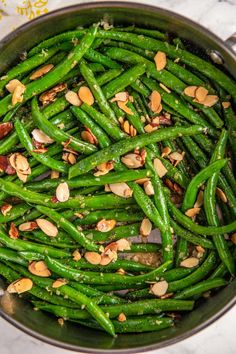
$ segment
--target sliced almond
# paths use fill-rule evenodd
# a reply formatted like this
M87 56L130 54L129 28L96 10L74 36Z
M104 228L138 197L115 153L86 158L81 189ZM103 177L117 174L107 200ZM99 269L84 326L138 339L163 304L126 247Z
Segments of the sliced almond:
M12 205L10 204L5 204L1 206L1 213L5 216L11 211L12 207Z
M67 152L62 154L62 159L68 163L72 165L76 163L77 162L76 157L73 153L69 153Z
M136 183L140 185L142 185L146 182L150 180L147 176L146 178L143 178L135 180L135 184Z
M114 164L113 161L109 161L105 163L103 163L101 164L96 167L97 169L97 170L94 174L94 176L99 177L99 176L107 174L108 172L114 168Z
M0 140L1 140L11 132L13 128L13 126L12 122L2 122L4 123L0 123Z
M123 238L121 240L120 238L117 242L116 240L117 250L120 251L124 251L132 249L130 247L130 243L127 239Z
M97 265L100 264L101 260L101 255L99 253L93 252L86 252L84 256L87 261L91 264Z
M161 178L166 175L167 171L168 172L161 160L157 158L155 158L153 162L153 165L156 171L156 172L160 178Z
M208 93L208 90L205 88L201 86L200 86L196 89L195 93L195 97L199 102L203 102L206 98Z
M68 200L69 200L70 195L70 191L67 183L66 182L62 182L64 183L61 183L57 186L56 191L56 197L59 202L64 202Z
M49 277L51 276L51 272L47 267L44 261L34 261L30 263L28 267L29 272L40 277Z
M120 313L117 319L118 319L119 322L123 322L126 321L126 317L124 313Z
M201 208L197 207L192 208L188 209L185 213L185 215L191 218L195 217L196 215L200 213Z
M124 182L122 183L117 183L109 184L109 187L112 192L113 193L119 196L124 198L128 198L132 197L133 192L131 188L125 183Z
M232 242L232 243L236 245L236 233L233 233L230 238L230 239Z
M122 268L121 268L117 270L116 273L117 274L121 275L125 275L126 273L126 271Z
M19 153L14 153L9 157L9 161L12 167L18 172L20 172L26 174L30 174L29 172L30 168L29 163L26 157L23 155Z
M92 93L90 89L89 88L85 86L82 86L79 88L78 95L81 101L91 106L94 102L94 98Z
M148 125L144 126L144 130L146 133L150 133L158 129L158 127L156 126L151 125L153 124L146 124Z
M126 113L130 115L134 115L133 114L132 110L128 107L126 105L128 102L128 100L124 101L126 102L121 101L117 101L117 103L118 107Z
M81 138L85 141L91 144L97 145L98 144L98 140L97 139L91 131L90 131L84 130L86 131L82 131L81 134Z
M59 278L55 280L52 285L52 288L60 288L62 286L67 284L69 282L65 279L63 278Z
M184 89L184 94L190 97L191 97L195 98L195 94L198 87L196 86L189 86Z
M125 91L124 92L120 92L115 94L114 98L111 99L110 102L120 101L125 102L129 99L129 93Z
M144 218L141 223L140 230L140 235L144 237L148 237L150 234L152 230L152 225L151 221L147 218Z
M12 95L12 104L13 106L17 104L18 103L24 102L23 101L23 95L25 91L26 87L22 84L17 86L16 87L13 92Z
M38 227L37 223L33 221L28 221L30 222L21 223L23 224L19 225L19 230L23 232L27 231L31 231L37 229Z
M154 59L156 66L157 71L160 71L164 69L167 63L166 54L164 52L160 51L158 51L155 56Z
M148 181L143 184L143 185L145 193L149 196L156 194L154 193L154 189L152 184L151 181Z
M231 105L231 103L227 101L223 102L222 101L222 105L224 109L226 109L230 107Z
M211 107L217 103L219 99L219 97L215 95L207 95L204 101L203 101L200 103L207 107Z
M58 179L60 175L59 171L52 170L50 176L51 179Z
M40 95L39 100L45 105L49 103L54 101L57 95L57 93L61 92L67 89L67 84L65 83L60 83L49 90L45 92Z
M75 250L72 254L74 262L75 261L79 261L81 259L81 255L79 251L80 250Z
M16 293L20 294L28 291L32 289L33 285L33 283L31 279L27 278L22 278L18 280L17 280L10 284L7 288L7 292L10 293Z
M82 102L77 93L73 91L69 90L65 95L65 98L71 105L79 107L77 106L79 106L83 103Z
M116 223L116 220L109 220L103 219L99 221L96 226L96 229L101 232L107 232L111 230L115 227Z
M161 156L164 157L168 156L171 152L171 148L167 146L168 147L166 147L162 149L162 153Z
M43 144L51 144L55 141L52 139L43 132L42 130L38 129L34 129L31 134L32 134L32 135L35 140L36 141Z
M200 190L197 197L196 201L194 205L194 208L199 208L203 205L203 201L204 193L202 190Z
M144 163L140 155L134 153L130 153L122 157L121 160L128 168L135 169L143 166Z
M56 237L58 233L58 230L56 226L49 221L45 219L36 219L36 222L39 228L47 235L51 237Z
M44 66L35 71L30 77L30 80L35 80L41 77L53 69L54 65L52 64L48 64Z
M187 258L182 261L181 260L180 266L187 268L191 268L196 267L199 263L199 259L194 257L190 257L188 258Z
M7 90L11 93L13 93L17 86L23 85L24 86L18 79L12 79L14 80L10 80L6 86L5 86Z
M161 104L161 96L159 92L155 90L151 93L150 98L150 105L149 103L150 109L154 112L158 112L159 108Z
M108 255L106 254L102 254L101 256L101 260L99 264L103 266L105 266L111 263L113 259Z
M162 281L157 282L152 285L151 285L150 289L150 293L151 293L156 296L160 297L166 294L166 293L168 289L168 283L164 280Z
M7 156L1 155L0 156L0 171L1 173L4 172L9 175L13 175L16 174L16 170L12 167Z
M218 186L216 189L216 193L219 198L220 198L223 203L227 203L227 201L228 201L226 196L222 189L221 190Z
M176 151L176 152L171 153L169 156L169 158L173 159L174 160L179 162L183 160L183 154L180 153Z
M19 232L17 228L14 223L15 222L11 222L10 226L9 233L10 238L15 239L17 239L19 236Z

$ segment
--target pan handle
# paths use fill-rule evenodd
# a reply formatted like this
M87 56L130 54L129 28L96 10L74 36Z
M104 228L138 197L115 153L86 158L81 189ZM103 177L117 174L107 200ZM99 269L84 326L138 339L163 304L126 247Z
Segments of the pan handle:
M236 53L236 33L233 34L233 35L228 38L225 42L228 47L235 53Z

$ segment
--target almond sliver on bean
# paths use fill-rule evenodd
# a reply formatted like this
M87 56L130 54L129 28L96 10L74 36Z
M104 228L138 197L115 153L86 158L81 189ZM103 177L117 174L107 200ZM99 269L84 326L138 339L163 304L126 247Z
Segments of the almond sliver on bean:
M1 213L5 216L9 213L12 208L12 205L10 204L5 204L3 205L2 205L1 209Z
M132 249L130 247L130 243L127 239L123 238L121 240L120 238L117 242L116 240L117 250L120 251L124 251Z
M231 105L232 104L228 101L224 101L226 102L222 102L222 105L224 109L226 109L230 107Z
M36 222L39 228L47 235L51 237L56 237L58 233L58 230L56 226L49 221L45 219L36 219Z
M159 177L161 178L166 175L167 171L168 172L167 170L160 159L156 158L155 160L154 158L153 164L156 171Z
M199 263L199 259L194 257L190 257L184 260L180 263L180 266L187 268L192 268L198 265Z
M174 160L177 161L182 161L183 159L183 155L181 153L177 152L174 152L170 154L169 157Z
M101 260L101 255L99 253L93 252L86 252L84 256L85 259L91 264L95 265L100 264Z
M109 184L109 187L112 192L113 193L119 196L124 198L128 198L132 196L133 192L130 188L126 183L112 183L114 184Z
M37 223L33 221L28 221L30 222L26 222L19 225L19 230L23 232L27 231L31 231L38 228L38 227Z
M44 66L35 71L30 77L30 80L35 80L39 78L47 73L51 70L53 69L54 65L52 64L48 64Z
M32 134L33 138L38 142L44 144L50 144L54 142L55 141L48 136L42 131L39 129L34 129L31 134Z
M207 95L204 101L203 101L200 103L207 107L211 107L217 103L219 99L219 97L215 95Z
M116 223L116 220L109 220L103 219L99 221L96 226L96 229L101 232L107 232L111 230L115 227Z
M143 185L145 193L149 196L156 194L154 193L154 189L152 184L151 181L148 181L143 184Z
M62 286L67 284L69 282L65 279L63 278L59 278L55 280L52 285L52 288L60 288Z
M144 237L148 237L150 234L152 230L152 225L151 221L147 218L144 218L141 223L140 230L140 235Z
M86 86L82 86L82 88L81 86L78 92L78 95L81 101L85 103L86 103L91 106L94 102L94 98L92 93L90 89Z
M219 198L220 198L222 202L227 203L227 201L228 201L226 196L224 192L218 187L216 189L216 193Z
M18 103L24 102L23 101L23 94L25 91L26 87L23 85L21 84L17 86L16 87L14 90L12 94L12 104L13 106L17 104Z
M11 93L13 93L16 87L21 85L25 86L17 79L12 79L14 80L10 80L6 86L5 86L7 90Z
M125 92L120 92L116 94L115 94L114 98L111 99L111 103L112 102L118 101L127 102L128 98L129 100L129 96L128 92L124 91Z
M195 92L195 98L200 102L202 102L206 99L208 92L209 91L205 88L200 86L200 87L197 88Z
M197 197L196 201L194 205L194 208L199 208L203 205L203 201L204 193L202 190L200 190Z
M198 87L196 86L189 86L184 89L184 94L190 97L195 98L195 94Z
M193 207L195 208L188 209L185 213L185 215L191 218L195 217L196 215L200 213L201 208L197 207Z
M70 196L70 191L67 183L66 182L62 182L64 183L60 183L57 187L56 192L56 197L59 202L64 202L68 200Z
M150 109L154 112L158 112L159 108L161 104L161 96L159 92L155 90L151 93L150 98Z
M20 294L25 292L31 290L33 286L33 283L31 279L27 278L22 278L18 280L17 280L10 284L7 288L7 292L10 293L16 293Z
M51 276L51 272L47 267L44 261L34 261L30 263L28 267L29 272L40 277L49 277Z
M133 114L132 110L128 107L126 105L128 102L128 100L124 101L126 102L121 101L117 101L117 103L118 107L126 113L130 115L134 115Z
M137 154L133 153L131 153L122 157L121 160L128 168L132 168L133 169L138 168L143 166L143 162L141 156Z
M166 54L164 52L160 51L158 51L155 56L154 59L156 66L157 71L160 71L164 69L167 63Z
M77 107L81 105L82 103L81 99L79 97L76 92L72 91L69 90L65 95L65 99L71 104L74 106L78 106Z
M156 296L160 297L166 294L166 293L168 289L168 283L165 280L157 282L152 285L151 284L150 291L150 292Z
M81 255L79 251L80 250L76 250L72 253L73 259L73 260L78 261L81 259Z

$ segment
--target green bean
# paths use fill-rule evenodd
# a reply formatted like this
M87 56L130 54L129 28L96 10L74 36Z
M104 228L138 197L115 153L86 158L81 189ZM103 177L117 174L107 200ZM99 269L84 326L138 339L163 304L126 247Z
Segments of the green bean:
M0 247L0 259L3 260L7 261L11 261L15 263L17 263L21 265L26 266L28 265L28 262L23 258L16 252L10 249L6 248Z
M53 257L58 258L56 257L61 258L70 256L69 252L61 250L59 250L49 246L45 247L44 245L40 245L40 244L22 240L20 239L13 239L8 236L1 230L0 231L0 242L6 246L14 250L21 251L30 251L37 252L41 254L47 254Z
M103 87L103 91L106 98L108 99L112 97L117 93L121 91L131 84L132 83L140 76L144 74L146 68L145 64L139 64L127 70L119 76L112 81L107 84Z
M227 281L221 278L214 278L216 279L207 280L203 280L201 283L197 284L196 284L181 291L177 293L174 297L176 299L186 299L191 298L196 295L202 294L202 293L210 290L216 288L223 286L225 286L229 283Z
M132 224L120 226L119 226L107 232L103 232L95 230L85 230L84 232L86 236L97 242L109 241L109 242L118 240L125 237L131 237L135 236L139 234L140 227L140 223L136 223Z
M130 85L132 88L133 89L137 92L141 94L145 97L148 97L150 94L150 90L138 79Z
M26 204L21 203L21 204L16 205L12 207L6 215L0 214L0 224L10 222L8 221L12 221L19 217L23 215L29 210L29 206Z
M84 55L84 57L90 61L101 64L108 68L113 69L119 69L120 67L120 65L116 62L110 59L110 58L103 54L91 48L90 47Z
M161 248L161 244L155 243L132 243L130 246L130 250L126 250L125 253L134 253L139 252L144 253L148 252L149 253L154 253L159 252Z
M164 263L159 267L143 275L131 276L122 275L110 273L100 273L84 271L76 270L72 268L68 267L61 263L56 260L46 256L45 261L50 270L51 270L57 274L71 280L79 281L80 283L91 284L120 284L129 286L133 284L143 284L148 281L152 281L156 279L157 276L165 272L167 268L171 265L170 261Z
M138 136L123 140L120 141L107 148L103 149L95 154L80 161L74 165L69 169L69 179L78 175L85 173L89 171L98 165L109 160L117 158L122 155L138 147L140 148L146 145L167 139L173 138L184 135L193 135L202 132L203 128L199 126L195 125L189 128L180 128L178 127L161 129L148 134L142 134Z
M193 178L188 186L188 187L185 194L182 206L182 210L185 211L188 209L192 208L196 199L199 187L213 174L218 172L225 165L227 161L226 159L223 159L213 162L208 166L202 170Z
M133 34L121 32L111 31L104 31L100 30L98 33L98 38L113 39L118 41L122 41L130 43L147 50L162 51L166 53L169 57L174 58L180 58L182 62L186 64L190 67L195 69L209 78L215 81L235 98L236 96L236 87L232 79L225 74L210 63L191 53L176 47L166 42L162 42L158 40L144 37L140 38L140 36Z
M86 249L92 251L97 251L99 250L99 246L92 242L90 239L86 238L83 232L78 230L74 225L63 217L61 217L61 215L55 211L50 209L50 208L43 206L36 206L36 209L42 213L42 214L47 215L51 219L64 230L77 242Z
M119 69L111 69L101 74L97 78L97 82L102 86L107 83L114 79L118 76L123 72L123 69L121 68Z

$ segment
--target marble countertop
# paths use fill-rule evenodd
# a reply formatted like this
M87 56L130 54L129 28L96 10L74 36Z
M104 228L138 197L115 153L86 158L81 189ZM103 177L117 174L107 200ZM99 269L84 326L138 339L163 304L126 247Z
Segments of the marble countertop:
M212 31L224 40L236 31L236 0L145 0L139 0L139 2L154 4L181 14L201 24ZM149 354L159 353L162 354L215 354L219 353L226 354L231 354L235 353L236 342L235 329L236 306L220 319L206 329L190 338L172 346L156 351L150 352ZM50 346L27 335L15 328L4 320L0 318L0 343L1 345L0 354L48 354L53 352L53 354L72 354L73 352ZM66 0L66 5L78 3L83 1ZM58 1L58 7L62 6L62 1L55 0L54 6Z

